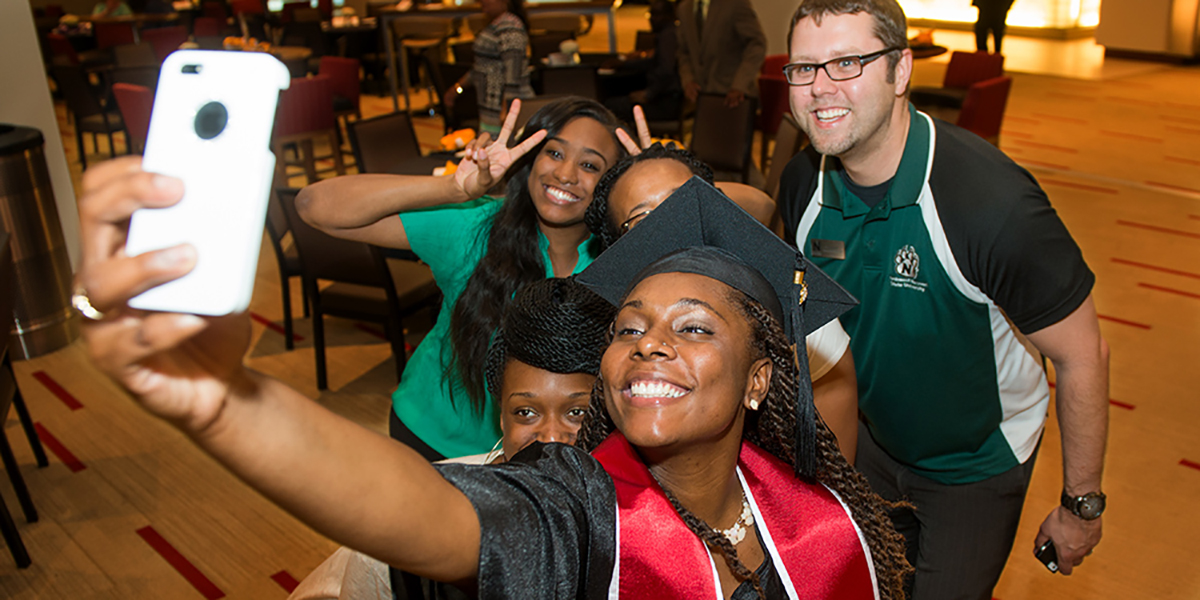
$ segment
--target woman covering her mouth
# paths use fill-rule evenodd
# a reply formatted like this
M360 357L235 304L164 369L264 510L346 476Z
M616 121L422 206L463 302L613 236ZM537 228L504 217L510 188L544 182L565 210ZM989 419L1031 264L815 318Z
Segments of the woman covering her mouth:
M117 243L134 208L169 205L183 195L178 185L157 184L128 158L89 172L81 205L85 254L78 282L100 314L83 327L92 359L150 412L172 422L234 473L321 533L406 571L455 585L482 598L762 598L899 599L906 569L902 544L885 513L886 506L839 454L835 440L813 410L806 361L797 362L790 344L855 302L792 249L702 181L692 180L588 268L579 281L619 308L578 445L533 443L501 465L431 465L415 451L338 416L282 383L243 366L250 328L246 314L217 318L131 311L126 301L148 287L183 275L194 266L194 256L125 257Z

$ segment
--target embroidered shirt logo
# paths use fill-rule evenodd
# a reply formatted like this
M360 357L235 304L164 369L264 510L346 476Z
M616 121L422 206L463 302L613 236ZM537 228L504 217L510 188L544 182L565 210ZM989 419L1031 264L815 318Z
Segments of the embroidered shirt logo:
M895 270L900 276L911 279L915 279L919 271L920 258L913 246L909 245L905 245L899 249L895 256Z

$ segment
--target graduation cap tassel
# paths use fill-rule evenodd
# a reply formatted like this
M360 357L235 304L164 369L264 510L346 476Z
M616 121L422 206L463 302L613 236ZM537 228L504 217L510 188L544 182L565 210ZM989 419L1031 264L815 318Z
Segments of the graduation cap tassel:
M816 416L804 332L804 313L807 296L807 286L804 280L806 271L805 262L801 255L797 252L795 264L794 295L791 304L790 317L795 338L795 359L798 367L796 409L795 472L799 476L815 480L817 467L816 452Z

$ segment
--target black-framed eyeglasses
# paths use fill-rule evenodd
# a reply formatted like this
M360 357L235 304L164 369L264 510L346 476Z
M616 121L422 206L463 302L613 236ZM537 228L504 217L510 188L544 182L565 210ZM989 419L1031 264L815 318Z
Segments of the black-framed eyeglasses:
M642 220L651 213L655 209L651 208L635 214L625 221L621 223L619 228L622 235L628 232L631 228Z
M813 84L816 79L818 70L824 69L831 81L843 81L853 79L861 76L866 65L891 52L903 50L899 47L890 47L879 51L863 55L838 57L822 63L793 63L783 66L783 72L789 84L795 86L804 86Z

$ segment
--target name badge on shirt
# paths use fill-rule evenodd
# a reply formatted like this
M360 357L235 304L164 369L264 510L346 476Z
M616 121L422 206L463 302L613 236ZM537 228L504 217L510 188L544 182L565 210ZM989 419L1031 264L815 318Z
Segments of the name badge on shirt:
M846 256L845 249L845 242L838 240L811 239L811 256L815 258L826 258L838 260L845 260Z

